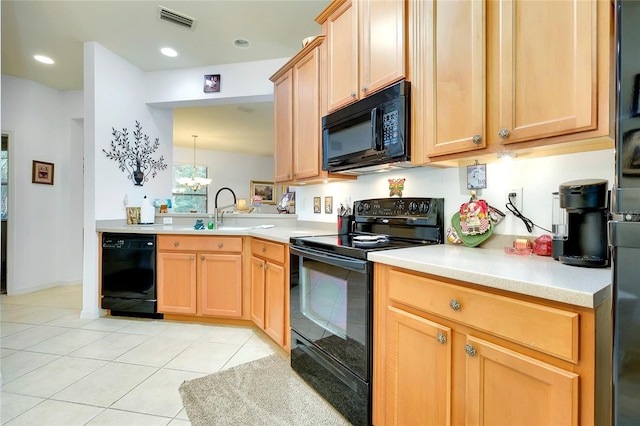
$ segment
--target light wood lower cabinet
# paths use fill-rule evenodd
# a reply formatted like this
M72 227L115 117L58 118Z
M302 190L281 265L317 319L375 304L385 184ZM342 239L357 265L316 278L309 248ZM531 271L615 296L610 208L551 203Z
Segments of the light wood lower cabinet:
M555 425L607 424L609 420L610 369L611 345L610 303L606 302L595 309L581 308L490 290L468 284L376 263L374 299L374 425L391 425ZM601 339L596 346L597 335Z
M289 348L290 335L289 330L289 266L288 245L280 244L258 239L252 239L251 246L251 264L250 268L251 284L251 320L277 343L285 349Z
M162 313L210 316L229 318L242 318L243 309L242 237L158 235L157 267L158 285L158 311Z

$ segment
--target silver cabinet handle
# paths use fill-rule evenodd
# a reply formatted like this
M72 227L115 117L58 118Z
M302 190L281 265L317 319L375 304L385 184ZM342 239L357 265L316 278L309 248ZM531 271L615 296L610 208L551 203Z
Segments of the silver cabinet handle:
M447 337L442 332L438 332L436 338L437 342L441 344L445 344L447 341Z
M258 266L260 268L264 267L263 266L263 263L259 263Z
M470 344L466 344L465 346L465 350L466 354L473 357L476 356L477 352L474 346Z
M453 298L450 302L450 306L454 311L458 311L460 310L461 306L458 300L454 299Z
M265 251L266 253L266 247L262 247L261 251L264 253Z
M366 87L362 87L361 91L364 93L368 90L367 89Z
M191 255L193 256L190 256L190 260L193 260L191 261L195 260L195 256Z
M504 128L500 130L498 134L500 138L501 139L505 139L510 135L509 130L508 130Z
M201 255L201 261L204 261L205 259L204 255Z
M267 270L268 268L268 264L265 264L264 269Z
M178 247L179 246L179 242L178 241L174 241L173 245L175 246L173 247Z
M223 247L223 243L218 243L217 247L218 245L218 248L222 248Z
M478 145L480 144L482 140L482 136L480 135L474 135L472 139L474 144Z
M351 97L354 98L356 97L356 93L355 92L351 92Z

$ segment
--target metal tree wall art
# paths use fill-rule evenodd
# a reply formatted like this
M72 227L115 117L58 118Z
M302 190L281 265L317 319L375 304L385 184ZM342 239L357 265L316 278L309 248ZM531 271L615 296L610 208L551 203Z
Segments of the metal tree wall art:
M128 174L128 178L134 181L136 186L142 186L144 182L148 181L150 172L152 177L156 177L158 170L165 170L167 166L162 155L158 160L151 159L151 155L159 148L159 137L152 144L148 135L143 134L140 123L136 120L136 128L133 133L134 141L130 143L128 137L128 131L125 127L121 132L112 127L112 134L114 138L111 142L109 151L102 149L108 158L118 162L120 170Z

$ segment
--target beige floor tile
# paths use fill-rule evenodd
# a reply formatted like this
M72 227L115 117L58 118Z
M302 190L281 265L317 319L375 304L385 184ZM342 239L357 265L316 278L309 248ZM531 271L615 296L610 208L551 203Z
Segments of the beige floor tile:
M110 409L106 409L87 424L87 426L112 426L119 425L156 426L163 426L168 424L172 420L171 418L155 416L128 411Z
M53 396L52 399L93 405L103 407L109 407L127 393L155 372L157 368L136 365L110 362L101 368L79 380Z
M68 357L61 357L43 366L36 369L13 380L4 384L3 391L39 397L48 398L102 367L107 363L105 361Z
M0 340L0 344L3 348L16 349L20 350L29 348L29 347L43 342L51 338L64 333L68 331L68 329L60 327L40 326L35 326L2 338Z
M201 324L179 323L168 323L169 327L157 335L157 336L178 338L186 340L200 340L211 331L214 326L210 325Z
M135 364L158 367L162 367L186 349L193 342L184 340L172 338L153 337L115 359L115 361Z
M85 424L104 410L103 408L52 400L45 400L33 408L8 422L6 426L63 426L80 426Z
M274 344L273 340L268 337L267 335L260 331L256 331L250 338L250 339L246 341L245 346L259 347L266 348L271 348Z
M130 321L130 323L118 331L124 333L134 334L138 334L150 336L155 336L159 334L165 330L170 327L170 323L156 320L144 320L142 319L138 321Z
M0 348L0 358L4 358L16 352L17 352L17 350L4 348Z
M91 330L103 331L112 332L118 331L136 321L120 317L119 318L111 317L102 317L92 321L87 324L82 326L81 328Z
M205 337L206 341L213 342L243 345L253 336L253 330L247 327L227 326L212 326L212 328Z
M70 355L79 357L106 360L113 360L131 350L149 339L150 338L146 336L118 333L110 333L102 338L86 345L83 347L70 353Z
M155 415L171 417L175 417L183 407L182 401L178 389L181 383L187 380L191 380L202 376L202 374L184 371L165 369L161 369L115 403L111 408L129 410Z
M180 412L174 417L177 419L183 420L187 420L188 421L189 419L187 415L186 411L184 408L180 410Z
M269 347L244 346L237 351L224 365L220 370L225 370L232 367L249 362L274 354L274 351Z
M2 373L3 383L6 384L59 358L59 355L41 353L25 351L15 351L12 355L2 359L2 362L0 366Z
M219 371L227 362L241 347L240 345L235 345L219 343L201 342L197 342L190 346L164 366L167 368L197 372L208 374Z
M99 331L89 330L85 330L69 329L68 331L38 344L29 347L30 351L49 353L64 355L81 348L108 335L108 333Z
M4 392L0 392L0 424L4 424L10 420L32 408L44 400L41 398L15 394Z
M34 327L34 325L30 324L18 323L8 322L2 321L0 329L0 338L5 337L23 330Z
M38 309L27 312L16 312L11 315L7 319L3 318L5 320L30 324L45 324L52 321L75 314L79 314L76 309L71 309L52 307L38 307Z
M67 316L62 317L46 323L46 325L53 326L57 326L69 328L80 328L94 321L94 319L86 319L80 318L80 311L75 311L75 312Z

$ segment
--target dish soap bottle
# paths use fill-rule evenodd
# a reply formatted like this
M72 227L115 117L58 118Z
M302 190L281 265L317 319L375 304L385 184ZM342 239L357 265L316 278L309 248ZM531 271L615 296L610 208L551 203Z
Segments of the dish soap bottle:
M214 224L212 219L212 215L209 215L208 229L212 230L213 228L214 230Z

